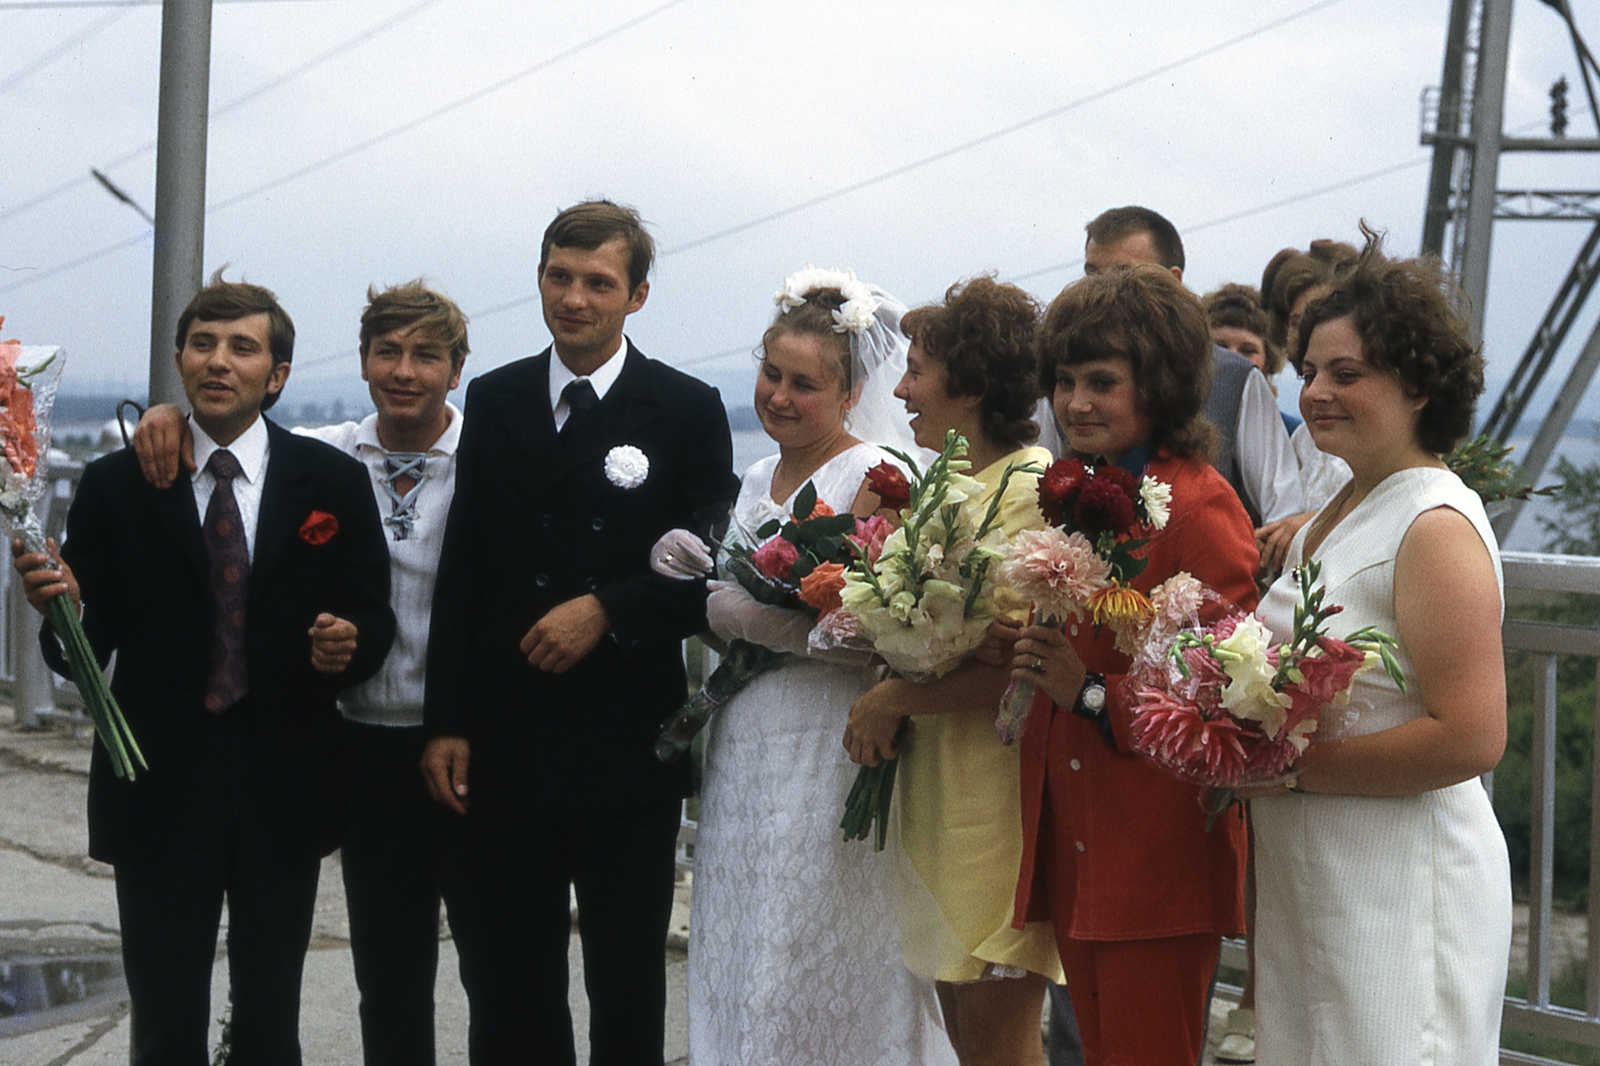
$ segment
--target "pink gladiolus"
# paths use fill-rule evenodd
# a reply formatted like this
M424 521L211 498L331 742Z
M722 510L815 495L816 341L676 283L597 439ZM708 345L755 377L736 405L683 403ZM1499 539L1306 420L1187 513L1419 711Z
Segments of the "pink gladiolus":
M36 469L39 456L32 390L20 385L15 364L22 354L20 341L0 341L0 447L11 470L23 478L31 478Z
M789 578L794 565L799 558L799 552L795 545L780 536L775 536L750 555L750 563L763 576L774 581L783 581Z
M857 520L855 534L848 538L865 556L869 565L876 565L884 543L896 526L881 514L874 514L865 521Z

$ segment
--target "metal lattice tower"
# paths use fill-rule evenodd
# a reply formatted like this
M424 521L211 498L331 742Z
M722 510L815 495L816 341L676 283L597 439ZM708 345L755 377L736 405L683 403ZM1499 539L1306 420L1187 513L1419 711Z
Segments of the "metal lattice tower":
M1481 431L1504 443L1520 421L1600 276L1600 189L1499 189L1499 158L1503 152L1600 152L1600 107L1595 90L1600 68L1578 29L1568 0L1541 0L1566 24L1596 136L1566 137L1566 80L1552 88L1552 134L1543 138L1506 137L1502 124L1512 0L1451 0L1441 86L1423 91L1421 143L1434 147L1421 251L1441 255L1457 274L1472 303L1474 335L1481 338L1493 226L1497 220L1556 219L1590 222L1592 229ZM1600 362L1600 327L1597 323L1521 462L1525 476L1536 480L1547 466ZM1503 541L1520 514L1521 503L1514 501L1495 521L1496 531Z

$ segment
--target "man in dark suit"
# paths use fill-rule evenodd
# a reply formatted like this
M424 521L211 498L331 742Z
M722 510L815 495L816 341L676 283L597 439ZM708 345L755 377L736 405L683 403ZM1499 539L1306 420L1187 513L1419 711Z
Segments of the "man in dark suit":
M31 603L44 614L49 600L65 592L81 607L84 630L101 662L118 655L112 689L150 765L135 781L115 778L103 747L93 753L88 804L90 855L114 866L126 972L132 1005L132 1058L135 1065L200 1066L207 1063L211 973L223 900L227 899L233 1052L239 1062L297 1064L301 970L310 935L320 859L337 846L345 815L342 728L334 694L372 675L384 660L394 632L382 529L362 465L321 443L293 436L261 418L288 378L294 326L266 288L220 281L220 272L179 317L176 362L189 403L198 472L161 491L145 482L131 448L89 464L69 512L62 563L12 547ZM67 665L49 621L40 635L46 658L61 673Z
M474 1000L475 1062L574 1062L568 995L569 889L576 892L591 1018L591 1062L596 1066L660 1066L666 997L663 953L672 900L674 842L689 769L659 764L652 753L657 727L686 698L681 639L704 628L704 585L661 578L648 567L650 546L670 528L707 529L737 494L726 415L715 389L640 354L622 334L625 319L645 303L654 244L633 210L599 201L561 211L544 234L537 276L552 348L478 378L469 388L453 503L436 584L427 673L425 770L435 797L466 817L490 938Z

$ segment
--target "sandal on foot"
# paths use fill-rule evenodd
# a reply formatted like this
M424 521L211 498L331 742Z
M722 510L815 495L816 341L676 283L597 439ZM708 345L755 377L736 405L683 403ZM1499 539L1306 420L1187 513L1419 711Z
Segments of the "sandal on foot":
M1234 1009L1229 1011L1226 1032L1218 1047L1214 1062L1231 1066L1248 1066L1256 1061L1254 1032L1256 1021L1255 1011L1246 1009Z

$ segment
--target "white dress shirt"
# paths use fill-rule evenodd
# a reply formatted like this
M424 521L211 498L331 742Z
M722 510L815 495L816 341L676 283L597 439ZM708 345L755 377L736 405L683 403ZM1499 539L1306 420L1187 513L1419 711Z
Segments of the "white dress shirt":
M270 443L264 420L259 414L251 426L224 449L209 437L191 415L189 419L197 471L191 482L202 527L212 494L216 487L216 479L206 467L211 457L218 450L228 450L240 464L241 472L233 481L233 494L239 510L249 557L253 561L256 533L265 475L270 456Z
M1261 372L1248 373L1242 394L1235 441L1235 451L1242 482L1263 524L1307 510L1303 499L1300 467L1269 384Z
M562 394L567 385L582 378L570 369L553 350L550 362L549 381L550 399L556 427L558 431L563 427L570 412ZM598 399L603 399L620 374L626 359L617 357L626 350L627 342L625 337L619 341L618 348L587 378Z
M396 539L396 527L384 525L390 556L391 605L397 620L395 640L381 669L370 680L340 693L339 706L345 717L368 724L394 726L422 726L423 719L424 681L433 592L446 521L455 488L456 454L462 423L462 411L447 402L449 424L427 453L421 490L416 499L412 524L403 539ZM386 457L377 433L377 414L372 414L359 423L353 421L314 429L296 429L295 433L319 439L365 463L380 516L387 519L395 508L381 482L387 475Z
M1299 462L1305 507L1309 511L1320 510L1353 476L1351 470L1342 458L1320 451L1317 447L1306 424L1302 423L1291 436L1291 444Z

